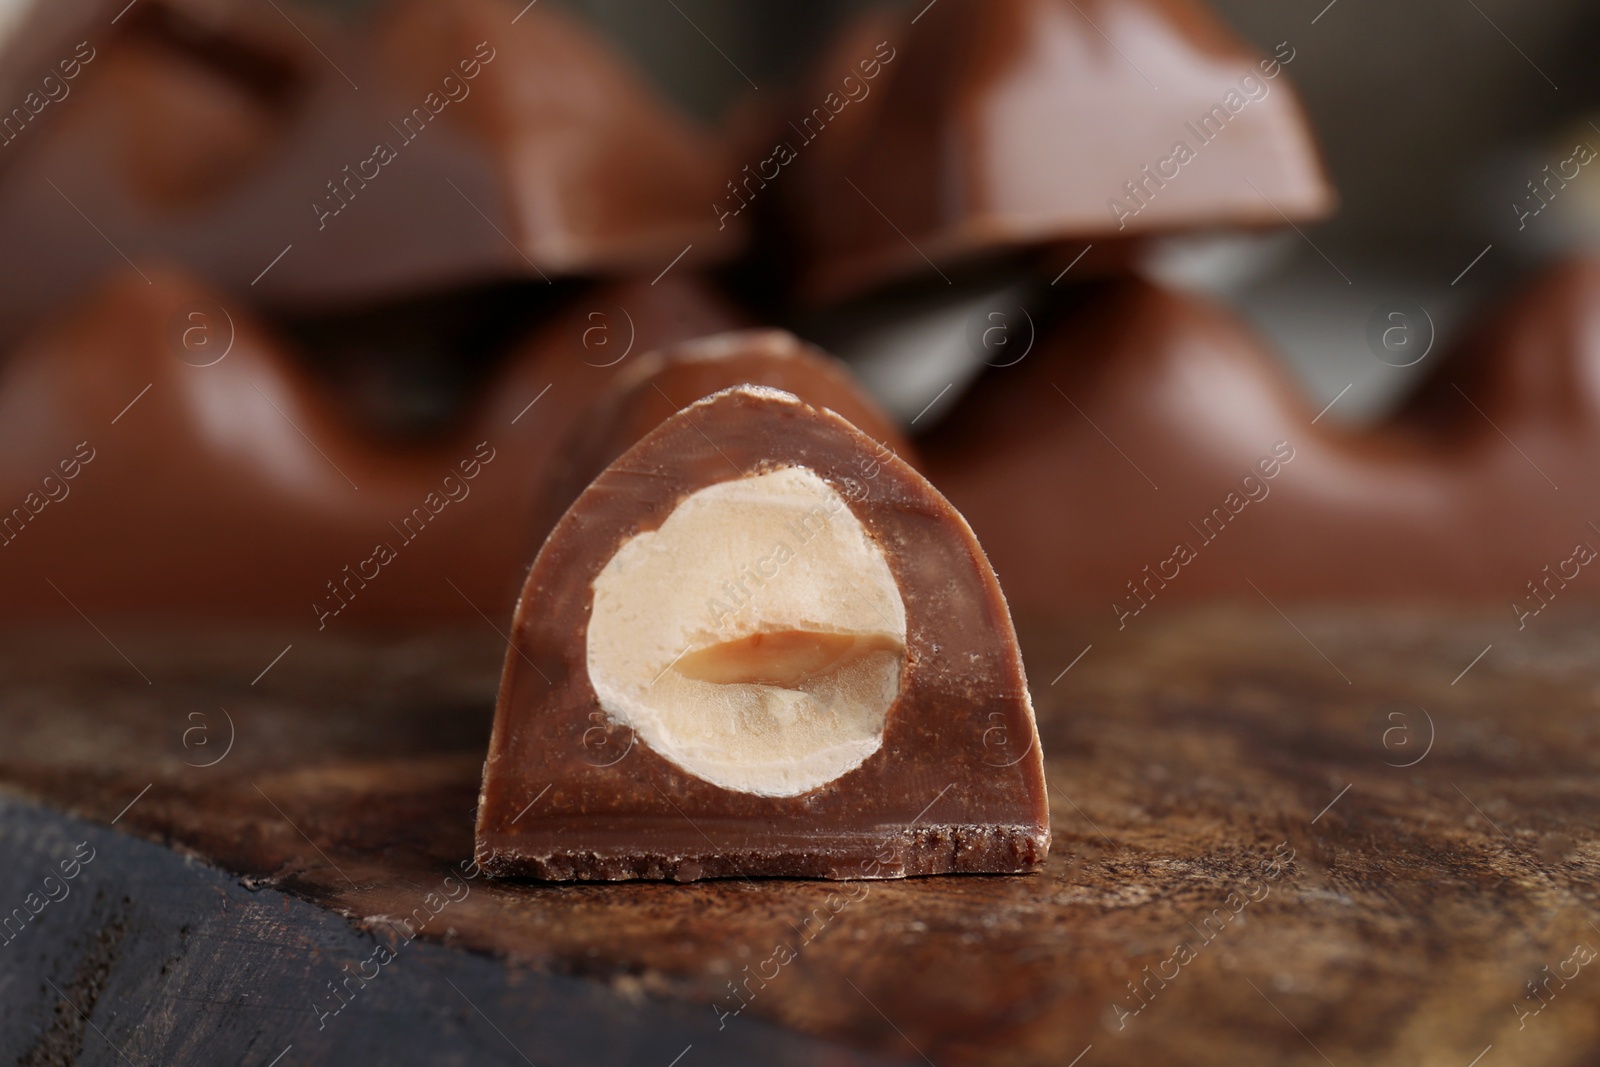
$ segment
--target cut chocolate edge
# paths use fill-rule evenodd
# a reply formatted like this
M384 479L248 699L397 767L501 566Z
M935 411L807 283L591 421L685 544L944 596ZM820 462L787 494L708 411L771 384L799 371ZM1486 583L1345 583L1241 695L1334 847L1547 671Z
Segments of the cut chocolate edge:
M923 477L895 457L878 458L875 477L863 478L862 461L876 458L876 445L843 418L776 389L749 385L723 390L674 414L608 467L571 506L539 553L517 607L476 823L476 859L491 875L563 880L785 876L837 879L890 878L951 872L1016 873L1040 868L1050 841L1041 751L1015 632L999 584L965 521Z
M665 420L694 401L735 385L762 385L791 393L809 405L833 411L876 442L874 456L897 455L916 465L911 446L896 423L863 388L843 362L781 329L758 328L726 331L688 340L649 352L619 373L608 389L594 400L587 417L575 426L551 460L550 469L539 491L535 529L540 543L574 501L605 468ZM863 476L876 468L869 462L861 472Z

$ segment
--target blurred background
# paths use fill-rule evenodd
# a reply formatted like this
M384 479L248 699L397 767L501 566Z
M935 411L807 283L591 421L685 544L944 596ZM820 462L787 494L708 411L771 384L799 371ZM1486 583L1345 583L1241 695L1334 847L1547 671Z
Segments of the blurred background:
M1172 256L1163 281L1206 289L1235 303L1285 352L1313 398L1327 401L1352 386L1329 418L1356 421L1386 410L1427 367L1396 368L1374 359L1364 336L1368 320L1382 308L1418 304L1428 311L1444 348L1478 300L1562 253L1600 243L1600 181L1579 178L1530 226L1521 230L1513 204L1528 196L1529 177L1570 156L1575 141L1600 135L1600 68L1593 62L1592 43L1600 33L1600 7L1575 0L1422 0L1400 5L1361 0L1216 0L1208 6L1265 55L1286 40L1297 54L1289 76L1308 112L1341 206L1329 220L1222 248L1207 247ZM729 126L749 104L777 106L843 22L864 8L924 5L815 0L747 4L724 0L537 0L575 13L628 54L664 94L712 129ZM374 0L284 0L286 10L354 20L385 5ZM0 33L33 5L30 0L0 0Z
M1288 75L1302 98L1342 203L1331 220L1256 241L1227 284L1207 283L1235 302L1287 355L1318 408L1353 383L1328 418L1358 421L1387 410L1429 366L1398 368L1374 358L1366 340L1367 322L1376 309L1411 304L1426 307L1438 329L1438 347L1448 347L1477 302L1565 252L1600 245L1600 180L1586 175L1521 232L1513 204L1527 196L1526 182L1546 165L1570 158L1575 141L1600 138L1600 68L1592 53L1600 34L1600 6L1580 0L1417 0L1399 5L1357 0L1214 0L1209 6L1264 55L1286 39L1298 52ZM831 0L746 4L731 0L539 0L569 5L628 51L670 96L709 123L720 122L751 90L741 71L767 92L790 85L841 18L868 5ZM1351 284L1329 268L1331 258Z
M1597 274L1577 261L1600 244L1600 172L1600 82L1588 49L1600 25L1592 4L1449 0L1386 7L1364 0L1012 4L559 0L360 4L324 0L83 0L58 6L0 2L0 93L32 102L0 149L1 449L14 459L18 531L45 508L31 484L100 426L127 438L96 471L106 488L51 513L57 531L13 550L9 578L57 612L78 604L32 576L94 559L107 608L302 604L483 441L515 454L475 489L479 517L412 549L383 593L423 617L509 605L544 532L530 515L569 438L625 357L735 328L783 326L843 359L924 454L921 470L969 519L1002 577L1064 576L1052 522L1091 560L1062 590L1090 602L1147 564L1274 441L1307 433L1297 496L1214 551L1184 595L1250 593L1241 578L1283 533L1345 523L1282 576L1285 588L1323 597L1507 595L1586 529L1580 494L1551 489L1593 477L1591 420L1550 418L1587 395ZM1273 54L1292 89L1259 106L1124 235L1103 209L1139 160ZM910 56L760 197L728 198L829 89L841 34L881 31ZM489 71L426 137L398 129L476 47ZM997 302L1051 351L1014 372L980 341ZM38 99L38 78L76 40L103 54L58 106ZM143 561L160 550L189 587L136 586L111 549ZM162 483L242 488L238 504L211 506L211 489L150 506L148 489ZM460 596L440 577L469 547L486 583ZM217 366L189 341L238 329L241 351ZM356 175L376 138L400 144L405 163ZM1432 542L1462 525L1478 531L1443 563ZM284 568L246 592L242 559ZM1519 298L1523 281L1557 262L1537 302ZM1487 357L1460 343L1496 315ZM1432 392L1402 418L1384 421L1427 377ZM1402 352L1377 342L1398 313L1406 323ZM622 357L601 349L613 325L628 337ZM1322 561L1329 545L1350 569L1336 579Z

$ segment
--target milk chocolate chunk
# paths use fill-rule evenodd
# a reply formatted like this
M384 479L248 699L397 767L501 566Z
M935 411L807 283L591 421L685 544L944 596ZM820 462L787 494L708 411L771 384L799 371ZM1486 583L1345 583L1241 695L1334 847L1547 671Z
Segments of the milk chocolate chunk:
M739 250L745 225L737 220L719 223L709 206L727 175L720 142L662 99L621 54L581 22L548 5L510 12L518 23L510 29L504 0L405 0L376 27L372 61L405 111L438 93L449 94L454 115L447 143L430 146L430 165L446 169L467 158L478 171L456 179L496 221L504 236L478 222L482 262L496 261L501 270L559 275L655 275L681 254L675 270L720 261ZM441 84L439 70L453 75Z
M522 574L523 536L506 512L531 495L510 462L499 459L495 438L462 436L424 448L398 449L360 434L281 338L232 301L167 268L150 264L150 285L130 273L109 282L70 316L41 328L13 353L0 375L0 600L16 615L32 619L108 613L302 622L311 628L476 617L475 604L493 608Z
M477 823L477 861L491 874L558 880L676 879L759 875L854 879L960 872L1025 872L1041 866L1050 841L1042 763L1025 677L1004 597L968 525L924 479L838 415L771 388L746 385L715 393L673 414L602 472L574 503L538 554L519 603L497 709Z
M1389 420L1360 430L1340 427L1290 381L1270 344L1226 308L1139 281L1083 287L1052 309L1034 308L1044 326L1033 352L1015 367L990 370L922 445L930 478L971 521L1021 617L1045 619L1094 610L1117 630L1176 601L1215 598L1418 600L1510 604L1506 618L1519 624L1551 602L1594 601L1600 586L1585 575L1600 543L1590 502L1600 490L1600 381L1593 373L1600 351L1600 266L1575 261L1549 271L1466 334L1464 345L1428 356L1437 367L1414 398Z
M60 116L65 139L46 150L51 154L78 153L78 162L102 166L102 181L112 177L129 204L137 204L155 225L174 223L216 207L229 191L263 169L284 146L306 80L298 65L304 43L283 41L235 8L208 18L166 0L130 10L121 33L82 68L83 96L69 107L84 114ZM107 187L97 182L89 187L102 196Z
M550 476L541 495L542 516L534 528L546 534L589 483L611 463L662 422L693 401L737 385L763 385L792 393L810 405L834 411L875 441L877 458L895 454L911 462L912 450L896 425L857 383L843 363L785 331L774 329L749 329L701 337L648 353L620 373L606 392L598 397L563 445L553 450Z
M585 360L627 347L627 337L602 345L593 337L595 309L629 308L629 333L641 347L668 343L738 321L692 277L600 285L529 333L461 425L421 443L401 444L365 431L350 409L338 406L327 381L306 371L304 354L243 307L172 269L149 265L150 285L129 272L22 343L0 371L0 599L27 618L124 613L303 622L315 629L360 625L411 626L510 614L538 543L529 524L545 471L574 419L628 360L607 368Z
M784 192L806 261L801 288L814 301L834 300L930 269L924 255L945 270L976 256L1070 240L1082 243L1193 229L1270 226L1325 214L1334 202L1310 130L1285 74L1295 55L1288 42L1260 56L1192 0L946 0L920 12L920 4L895 15L873 14L847 31L796 104L793 124L776 131L776 160L795 172Z
M1486 309L1461 335L1461 340L1435 361L1420 388L1396 413L1397 424L1426 428L1458 439L1497 436L1494 424L1522 443L1528 436L1581 439L1600 432L1600 273L1600 258L1571 258L1540 272L1500 306ZM1564 474L1571 465L1551 455L1549 462L1561 465ZM1584 467L1592 464L1581 453L1574 456Z
M150 260L175 263L272 308L299 312L426 289L517 278L656 276L679 255L674 273L734 255L743 239L745 220L718 222L710 207L726 174L716 139L667 105L620 56L580 22L539 5L523 13L503 0L407 0L340 21L295 13L315 48L269 5L227 4L210 20L199 3L140 0L115 27L107 25L73 62L79 74L0 155L0 343L15 340L40 314L84 296L107 272L142 269Z

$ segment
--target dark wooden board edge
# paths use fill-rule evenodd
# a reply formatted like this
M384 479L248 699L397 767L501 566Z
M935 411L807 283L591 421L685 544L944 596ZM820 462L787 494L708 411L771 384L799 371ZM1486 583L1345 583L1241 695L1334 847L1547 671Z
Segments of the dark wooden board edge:
M32 917L20 930L15 919L0 941L0 1058L19 1067L176 1064L299 1067L306 1065L391 1064L688 1067L760 1063L773 1067L865 1067L896 1062L855 1052L748 1017L720 1022L711 1007L662 1000L598 982L532 971L446 945L365 931L327 909L270 888L251 888L241 880L170 849L15 798L0 794L0 910L22 909ZM73 879L62 879L61 862L84 856ZM340 1003L332 988L343 981L348 1002L338 1013L321 1014Z

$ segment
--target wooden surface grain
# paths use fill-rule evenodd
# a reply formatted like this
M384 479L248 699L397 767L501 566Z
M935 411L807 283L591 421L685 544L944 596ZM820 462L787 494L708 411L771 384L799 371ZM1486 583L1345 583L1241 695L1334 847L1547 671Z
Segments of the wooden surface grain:
M463 878L501 648L491 631L418 638L295 642L270 633L176 633L124 623L7 638L0 654L0 789L65 819L111 825L207 872L221 893L278 894L295 911L290 927L328 921L358 940L314 949L354 967L414 915L417 949L491 968L469 986L514 1015L518 988L529 989L522 1044L536 1039L548 998L527 981L575 983L573 1010L607 1031L591 1063L654 1063L655 1050L617 1036L681 1025L694 1047L679 1066L738 1061L759 1046L784 1062L906 1061L939 1064L1442 1064L1588 1064L1600 1059L1600 957L1600 849L1600 617L1559 615L1519 633L1495 613L1213 608L1154 615L1119 633L1095 621L1023 630L1050 786L1055 848L1042 875L842 884L786 881L550 886ZM60 1008L41 979L70 983L83 955L66 940L24 974L0 944L5 1040L36 1045ZM312 941L289 933L271 954L241 934L236 951L241 991L303 964ZM13 827L4 891L19 892L49 871L50 856ZM333 1024L296 1031L294 1063L334 1062ZM239 1025L265 1050L290 1023L287 1009L244 1014ZM126 1005L116 1020L86 1013L146 1052ZM352 1035L387 1022L352 1005L338 1027ZM566 1033L550 1062L584 1062L581 1037ZM144 878L122 895L162 894L160 879ZM94 873L116 894L111 864Z

